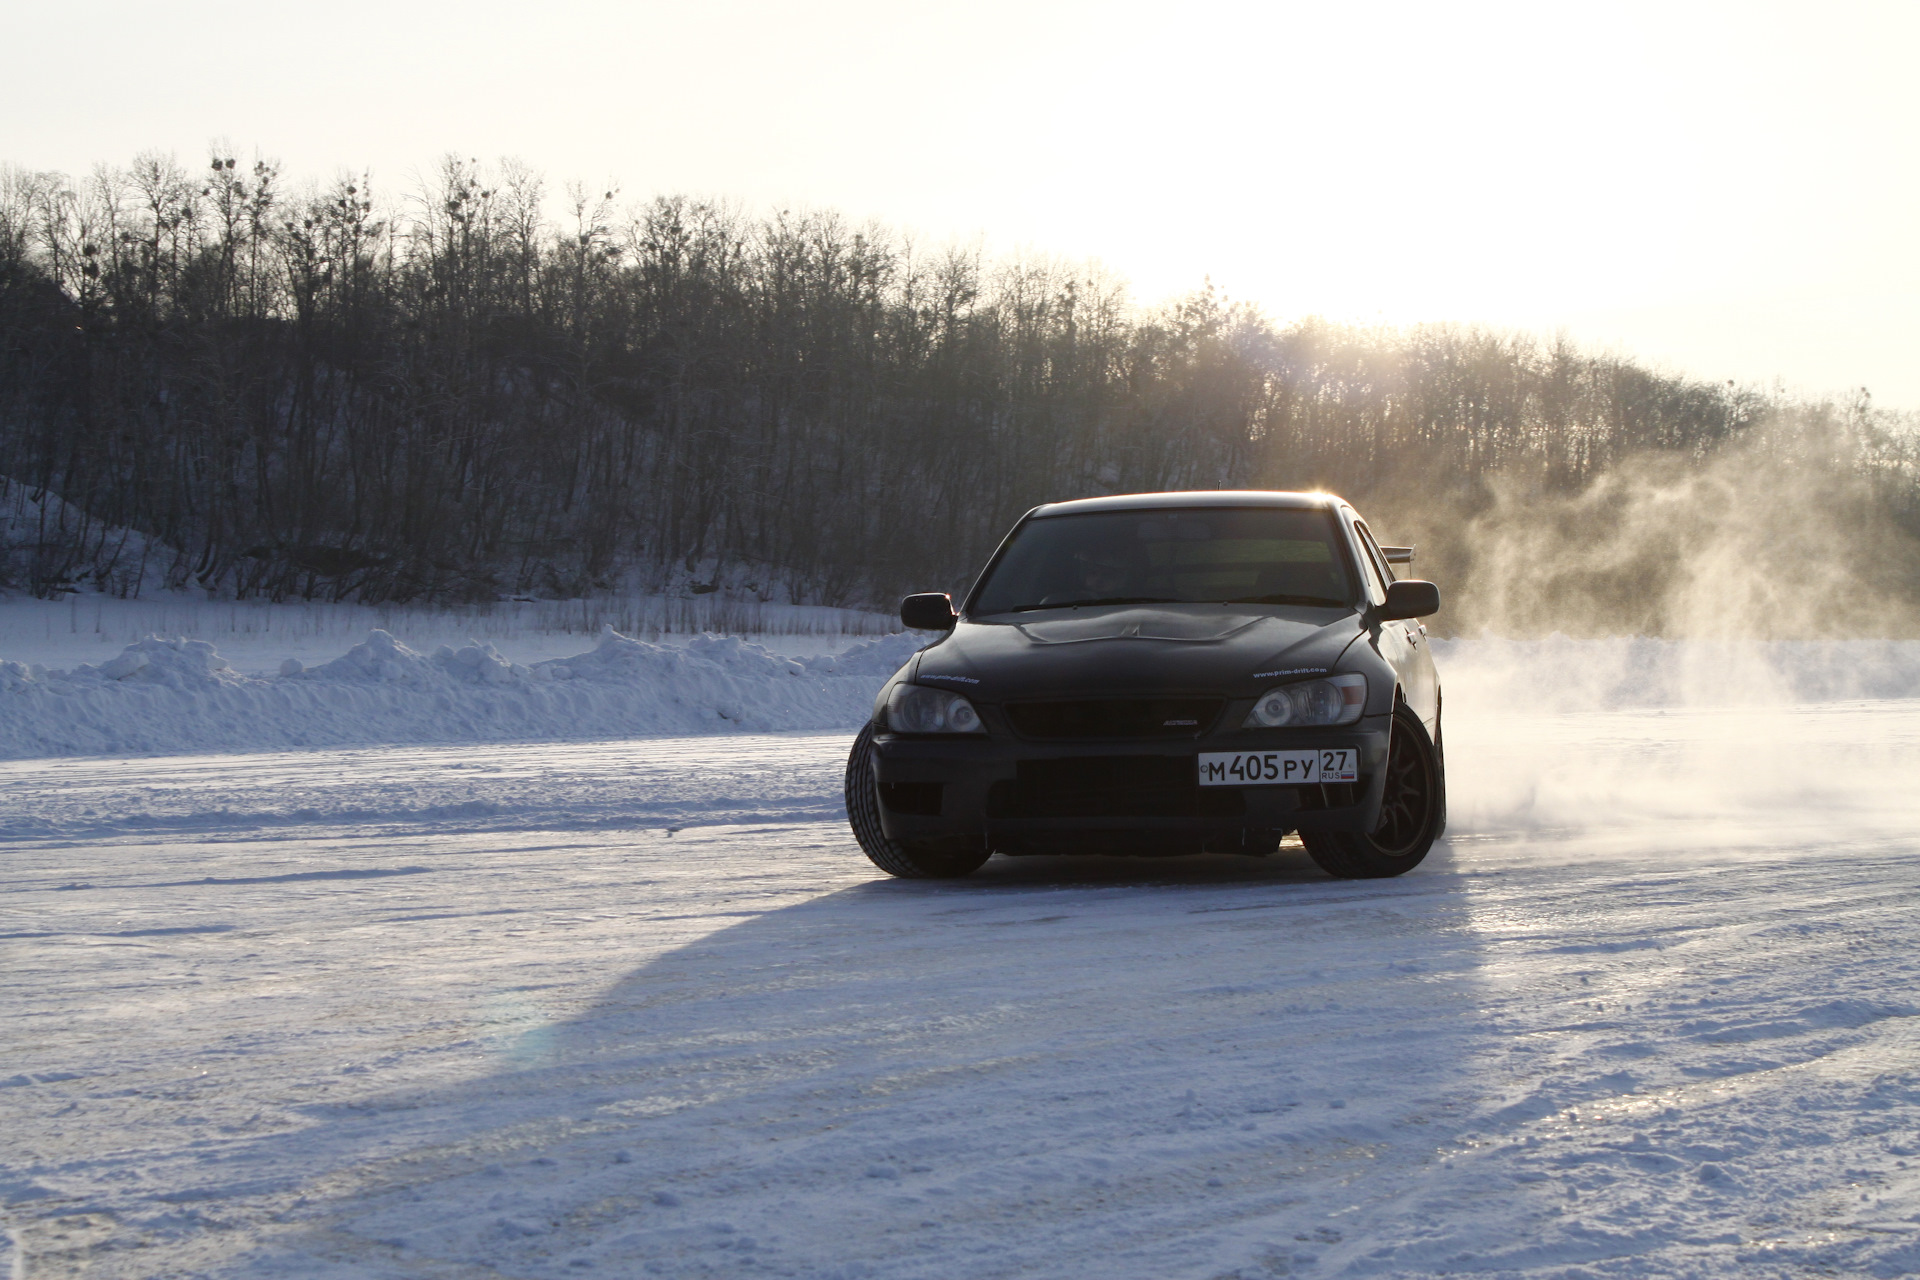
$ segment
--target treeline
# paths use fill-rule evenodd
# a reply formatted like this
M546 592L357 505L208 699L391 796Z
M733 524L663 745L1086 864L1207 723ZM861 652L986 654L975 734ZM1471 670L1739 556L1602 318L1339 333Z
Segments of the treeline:
M1673 377L1622 358L1480 329L1350 330L1313 322L1283 327L1206 289L1155 311L1133 307L1119 282L1090 269L921 248L908 237L825 213L755 215L678 196L623 209L612 192L570 190L557 226L537 174L452 160L408 198L377 201L363 179L296 192L273 165L218 156L195 170L149 155L77 182L56 174L0 172L0 474L26 493L3 586L49 595L83 582L193 584L241 596L470 601L513 595L573 596L625 583L726 574L769 595L834 605L883 601L904 589L961 582L1019 512L1040 501L1105 492L1214 487L1329 487L1358 501L1409 501L1466 518L1492 501L1495 478L1545 494L1579 492L1623 458L1658 450L1686 467L1785 414L1831 465L1872 485L1885 512L1920 529L1912 440L1867 405L1785 406L1755 391ZM151 563L129 570L130 529Z

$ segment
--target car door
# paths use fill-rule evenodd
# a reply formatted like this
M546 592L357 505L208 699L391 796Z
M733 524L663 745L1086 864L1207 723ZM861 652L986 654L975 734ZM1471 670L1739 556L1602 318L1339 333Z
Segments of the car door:
M1407 704L1427 727L1430 734L1437 730L1438 694L1437 678L1427 643L1426 629L1417 618L1380 623L1378 646L1382 655L1396 671ZM1353 526L1371 586L1377 587L1380 601L1384 601L1386 584L1394 579L1392 571L1366 524L1356 517Z

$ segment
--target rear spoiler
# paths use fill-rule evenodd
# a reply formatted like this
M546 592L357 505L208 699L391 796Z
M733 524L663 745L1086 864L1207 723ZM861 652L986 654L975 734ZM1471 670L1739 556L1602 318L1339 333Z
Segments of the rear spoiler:
M1414 558L1414 548L1410 546L1383 546L1379 548L1389 564L1411 564Z

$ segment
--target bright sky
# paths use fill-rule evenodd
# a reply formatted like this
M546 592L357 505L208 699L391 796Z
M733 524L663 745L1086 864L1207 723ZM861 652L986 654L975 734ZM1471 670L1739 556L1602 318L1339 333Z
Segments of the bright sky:
M749 207L828 206L942 239L1101 260L1151 302L1211 279L1283 320L1311 314L1366 321L1472 320L1569 335L1689 373L1833 394L1864 384L1882 405L1920 406L1920 3L1352 3L980 0L942 6L838 0L682 0L279 4L97 0L83 7L9 5L7 74L0 78L0 162L73 172L159 148L197 165L214 138L282 160L289 175L319 178L370 166L378 188L403 189L445 153L518 157L543 170L556 192L568 179L617 180L628 198L674 191L727 196Z

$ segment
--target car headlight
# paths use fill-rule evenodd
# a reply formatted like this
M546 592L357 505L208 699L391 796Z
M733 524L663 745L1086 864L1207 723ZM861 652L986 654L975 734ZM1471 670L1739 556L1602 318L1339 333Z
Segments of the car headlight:
M985 733L984 726L977 712L965 697L947 690L902 683L894 687L887 704L887 727L895 732L916 733Z
M1341 725L1356 722L1364 709L1367 689L1365 675L1355 673L1295 683L1270 690L1258 699L1243 724L1244 728Z

